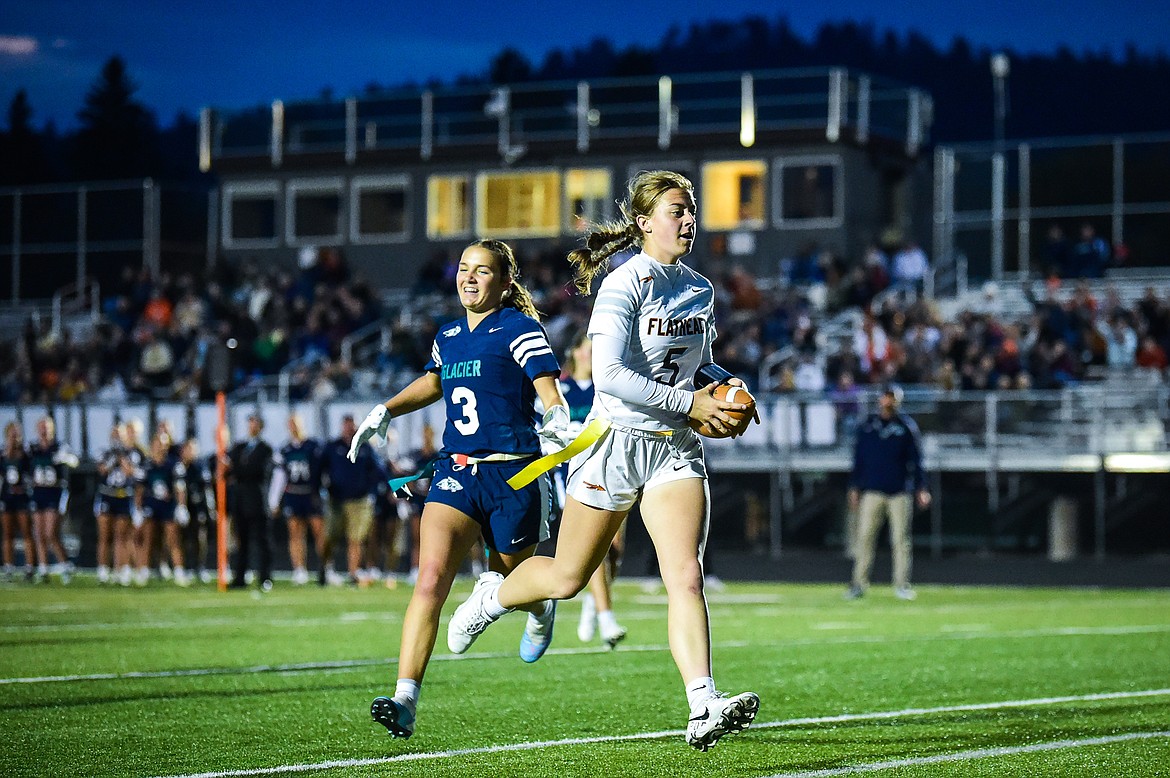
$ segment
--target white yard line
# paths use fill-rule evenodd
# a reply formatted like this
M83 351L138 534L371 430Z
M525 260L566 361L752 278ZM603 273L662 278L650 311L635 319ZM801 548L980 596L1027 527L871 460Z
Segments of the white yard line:
M510 752L534 750L557 747L656 739L683 736L683 729L654 732L542 741L433 752L411 753L387 757L333 761L171 776L164 778L231 778L317 771ZM873 721L951 713L1033 707L1073 703L1169 696L1170 689L1152 689L1140 691L1115 692L1002 701L988 703L920 708L792 719L752 724L753 729L792 727L859 721ZM839 769L857 772L941 761L953 761L1037 750L1051 750L1147 738L1170 737L1170 732L1132 732L1104 738L1058 741L1051 743L963 752L896 762L886 762ZM811 778L815 776L845 775L849 772L831 772L794 773L773 778Z
M1031 630L951 632L944 629L941 634L888 636L872 635L854 635L824 638L795 639L770 643L770 647L778 649L830 645L863 645L996 639L1020 639L1077 636L1105 636L1170 633L1170 625L1135 625L1120 627L1057 627ZM256 666L241 668L201 668L165 671L140 671L71 675L0 678L0 685L27 684L204 676L241 675L262 672L315 672L344 671L381 664L394 665L396 660L387 658ZM514 653L484 653L462 655L446 654L433 656L431 661L450 661L454 660L512 658ZM607 653L609 649L599 646L588 646L577 648L550 648L547 653L551 655L577 655ZM659 652L669 650L666 645L642 645L623 643L618 652ZM756 645L745 641L725 641L711 644L714 649L742 648Z
M884 761L845 767L773 775L766 778L828 778L832 776L843 776L916 766L965 761L1022 754L1107 745L1123 742L1156 738L1170 738L1170 731L1133 732L1094 738L1072 739L1033 744L1023 746L980 749L923 757Z
M347 671L374 666L394 666L398 661L393 658L345 660L236 667L204 668L160 671L133 671L129 672L7 678L0 678L0 685L52 683L212 676L247 675L258 673L285 673ZM491 653L484 652L459 655L453 654L438 654L431 657L431 661L454 661L500 659L515 659L515 652L503 652ZM549 648L546 655L576 655L609 653L609 648L602 646L588 646L576 648ZM652 652L669 652L669 646L664 645L625 645L619 650L623 653ZM712 644L714 648L743 648L750 644L743 641L726 641Z

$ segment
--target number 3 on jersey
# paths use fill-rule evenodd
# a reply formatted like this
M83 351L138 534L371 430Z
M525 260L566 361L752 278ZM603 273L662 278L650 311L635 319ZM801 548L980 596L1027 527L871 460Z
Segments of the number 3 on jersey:
M477 410L477 402L474 392L469 388L459 385L452 390L450 398L451 403L460 405L463 417L453 422L456 429L463 435L471 435L479 429L480 423Z

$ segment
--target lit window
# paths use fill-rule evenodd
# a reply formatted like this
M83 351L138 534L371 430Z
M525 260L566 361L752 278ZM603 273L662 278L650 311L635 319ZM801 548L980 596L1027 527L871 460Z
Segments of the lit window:
M287 239L290 246L323 240L339 243L342 237L342 196L340 179L322 179L318 180L295 181L289 184L288 201L289 216Z
M560 174L555 171L481 174L477 179L477 232L486 237L531 237L556 236L560 230Z
M571 169L565 172L565 223L567 230L572 233L583 232L590 223L596 224L610 217L611 187L611 175L608 169Z
M402 240L408 238L407 178L403 176L359 177L353 180L351 190L351 239L355 242L374 242L380 240Z
M800 159L787 159L777 163L779 219L782 226L809 226L813 224L827 225L841 220L841 179L840 160L836 158L804 158Z
M434 175L428 179L427 202L427 238L438 238L466 236L470 231L469 183L466 175Z
M704 229L713 230L762 229L765 225L765 187L766 163L761 160L738 160L704 164L702 171L702 184L699 194L701 199L699 211Z
M275 246L278 238L277 215L277 201L280 186L275 182L262 183L226 184L223 191L223 243L225 247L242 246L246 247Z

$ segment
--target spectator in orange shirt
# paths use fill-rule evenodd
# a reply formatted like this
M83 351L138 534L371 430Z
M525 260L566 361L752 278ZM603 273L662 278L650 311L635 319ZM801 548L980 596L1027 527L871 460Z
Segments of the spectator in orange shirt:
M173 315L173 307L170 300L166 298L161 289L156 288L152 292L150 298L143 309L142 320L147 323L154 325L157 329L165 329L170 326Z

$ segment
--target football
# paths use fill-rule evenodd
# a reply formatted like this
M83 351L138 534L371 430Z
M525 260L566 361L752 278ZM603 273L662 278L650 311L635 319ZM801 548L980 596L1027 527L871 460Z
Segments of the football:
M734 425L726 432L720 432L712 429L705 424L701 424L692 418L688 420L689 425L701 435L711 438L725 438L738 436L744 432L753 419L755 412L755 399L745 388L721 383L713 392L716 399L732 402L746 403L748 407L742 411L730 410L726 412L735 420Z

